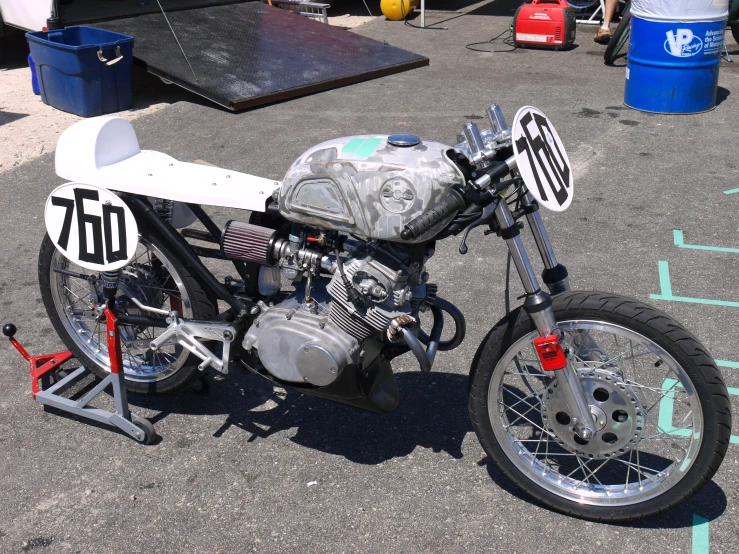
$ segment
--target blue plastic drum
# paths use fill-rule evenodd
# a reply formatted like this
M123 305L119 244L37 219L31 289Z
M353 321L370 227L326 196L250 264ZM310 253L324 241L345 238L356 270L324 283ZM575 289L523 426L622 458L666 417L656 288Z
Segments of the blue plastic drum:
M629 107L648 112L681 114L705 112L715 108L721 55L726 19L715 21L659 21L644 19L634 16L632 20L627 65L624 103Z

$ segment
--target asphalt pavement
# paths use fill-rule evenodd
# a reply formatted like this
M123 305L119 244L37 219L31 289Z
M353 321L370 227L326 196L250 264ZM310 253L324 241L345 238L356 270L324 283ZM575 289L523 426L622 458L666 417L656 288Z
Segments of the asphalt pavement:
M471 236L468 255L459 256L457 238L442 243L428 267L441 295L461 307L468 322L468 336L459 350L439 354L433 373L423 375L408 355L395 360L402 403L394 415L380 416L274 389L259 378L237 371L223 377L210 374L210 395L202 396L190 391L164 398L131 397L132 409L154 420L161 442L144 447L115 432L42 410L32 399L26 365L8 345L0 349L0 552L162 553L301 552L603 552L738 552L739 444L733 443L719 472L698 496L673 512L626 526L589 523L547 511L526 498L491 466L473 432L467 413L467 375L476 347L503 313L504 243L477 230ZM709 113L686 116L652 115L623 106L624 59L611 68L602 64L603 48L592 42L593 27L578 27L577 47L567 53L512 49L499 41L480 46L490 53L473 52L464 45L486 41L509 27L511 3L495 1L468 14L430 12L428 23L447 19L436 32L378 19L353 31L429 57L431 66L234 115L183 91L179 102L134 122L142 148L162 151L182 160L202 159L217 165L278 180L302 151L332 137L371 133L413 132L426 139L453 144L465 121L481 121L488 102L499 103L510 122L519 106L535 105L553 121L575 167L575 198L568 212L542 213L558 256L569 269L574 289L615 292L650 302L684 323L720 361L728 386L739 387L739 332L735 323L739 298L739 216L739 183L736 112L739 107L739 47L729 38L729 50L738 61L721 63L719 105ZM0 174L2 261L0 268L0 321L18 323L18 336L33 354L62 348L45 314L38 289L36 271L46 195L63 181L55 175L53 153ZM670 290L665 289L664 267L669 267ZM733 411L739 414L739 397L733 396ZM683 230L681 248L673 231Z

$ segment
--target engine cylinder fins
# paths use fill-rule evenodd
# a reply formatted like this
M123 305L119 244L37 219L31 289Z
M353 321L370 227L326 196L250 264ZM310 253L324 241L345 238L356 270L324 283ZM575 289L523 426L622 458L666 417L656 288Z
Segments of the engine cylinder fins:
M350 314L346 308L335 300L331 305L329 315L329 319L335 323L338 327L361 343L373 333L373 329L366 323L362 320Z
M232 220L226 224L222 234L221 249L226 258L253 262L263 265L274 265L272 254L277 233L274 229Z

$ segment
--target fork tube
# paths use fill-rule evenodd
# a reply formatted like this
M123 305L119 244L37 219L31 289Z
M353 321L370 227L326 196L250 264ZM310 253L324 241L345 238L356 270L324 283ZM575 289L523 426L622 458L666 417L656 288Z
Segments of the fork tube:
M495 214L501 229L501 235L506 241L513 260L521 279L525 291L529 296L541 291L538 282L520 237L520 232L505 201L500 201L496 209Z
M495 213L501 229L501 236L505 239L514 263L521 279L526 295L524 303L524 308L532 319L541 336L549 336L556 327L556 321L551 306L551 299L549 295L541 290L520 236L520 232L505 201L500 201Z
M528 222L545 268L542 274L543 280L553 295L570 290L570 286L566 267L558 263L538 210L527 212L526 217ZM529 207L535 205L533 197L528 191L523 199L524 206Z
M501 229L501 236L505 239L514 262L521 278L526 294L524 308L536 327L541 336L548 336L557 331L557 327L550 295L540 290L537 280L520 237L520 232L507 204L504 200L499 203L495 213ZM594 436L595 428L593 424L592 417L571 358L568 358L567 366L554 372L562 387L566 402L573 416L573 427L578 436L585 440L589 440Z

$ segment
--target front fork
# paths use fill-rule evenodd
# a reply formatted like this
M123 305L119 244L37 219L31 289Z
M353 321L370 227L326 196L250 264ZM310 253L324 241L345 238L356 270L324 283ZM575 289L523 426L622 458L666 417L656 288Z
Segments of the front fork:
M500 234L504 238L523 285L526 295L524 307L542 337L546 337L555 333L559 333L552 306L551 296L541 290L520 236L520 231L505 200L500 200L495 214L501 230ZM568 291L570 287L566 268L557 261L541 219L531 195L527 191L523 202L527 220L531 229L545 268L542 274L543 279L552 294ZM595 433L594 422L570 354L567 358L567 366L554 371L572 415L573 430L582 440L591 440Z

